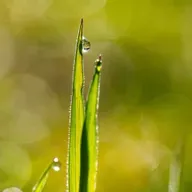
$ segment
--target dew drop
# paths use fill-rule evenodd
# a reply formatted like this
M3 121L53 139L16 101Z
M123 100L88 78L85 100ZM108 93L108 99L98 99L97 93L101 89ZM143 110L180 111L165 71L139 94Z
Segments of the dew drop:
M90 50L91 46L91 43L84 37L83 36L82 43L82 53L86 53Z
M57 157L55 158L54 159L52 165L52 169L57 172L60 171L61 167L61 163Z
M100 72L102 67L102 61L101 54L98 59L96 59L95 63L95 67L97 72Z

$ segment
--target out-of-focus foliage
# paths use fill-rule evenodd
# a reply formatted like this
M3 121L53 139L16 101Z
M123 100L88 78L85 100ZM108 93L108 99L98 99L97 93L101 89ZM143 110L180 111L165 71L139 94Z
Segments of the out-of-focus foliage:
M192 157L191 153L192 141L191 135L192 119L192 64L192 25L191 21L192 13L192 2L185 0L163 0L159 1L125 0L86 0L81 1L69 0L0 0L0 128L0 191L10 186L17 186L24 191L30 191L45 165L55 156L59 156L62 162L66 162L67 146L68 113L71 90L71 75L76 34L80 18L84 17L85 25L85 34L93 46L85 58L85 73L88 83L92 75L93 61L100 52L104 55L103 60L105 64L102 76L99 118L100 122L100 147L97 192L128 191L167 191L170 158L178 139L183 133L187 134L185 159L184 164L184 191L192 191ZM50 179L44 191L62 192L65 188L65 166L58 174L50 174ZM89 85L86 82L85 88L86 92Z
M13 187L9 188L6 189L2 191L4 192L22 192L19 188Z

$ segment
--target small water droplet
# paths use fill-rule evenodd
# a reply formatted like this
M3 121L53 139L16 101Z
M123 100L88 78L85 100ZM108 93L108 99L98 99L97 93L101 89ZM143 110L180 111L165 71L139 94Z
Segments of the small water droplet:
M100 72L102 67L102 61L101 54L98 59L96 59L95 63L95 67L97 72Z
M82 43L82 53L86 53L90 50L91 46L91 43L84 37L83 36Z
M57 157L55 158L54 159L52 165L52 169L55 171L60 171L61 167L61 163Z

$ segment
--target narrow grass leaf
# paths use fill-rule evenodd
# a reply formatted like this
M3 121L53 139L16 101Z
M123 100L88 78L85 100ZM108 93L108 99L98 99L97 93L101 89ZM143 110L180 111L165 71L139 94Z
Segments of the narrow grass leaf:
M80 192L94 192L96 187L96 178L98 159L98 134L97 115L99 98L100 82L100 75L102 62L101 59L101 55L95 62L95 70L92 81L90 87L87 100L86 107L85 121L84 124L82 137L81 156L81 175Z
M82 46L83 38L83 20L81 20L81 22L78 33L76 42L75 55L73 67L73 78L72 93L70 109L69 131L68 153L67 166L67 190L71 192L79 192L80 174L80 156L81 138L84 119L84 106L83 89L84 83L83 62L83 50Z
M38 181L34 187L33 186L32 192L42 192L45 186L45 185L47 182L50 170L53 169L55 171L59 171L61 166L61 164L59 160L57 159L59 158L54 158L54 159L48 166L43 173Z

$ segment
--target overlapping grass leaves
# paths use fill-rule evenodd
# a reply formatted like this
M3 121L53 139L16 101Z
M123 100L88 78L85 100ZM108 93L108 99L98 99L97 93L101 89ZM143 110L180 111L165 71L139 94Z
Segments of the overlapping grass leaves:
M94 192L96 184L97 163L98 145L98 138L97 117L98 103L99 99L100 77L101 66L102 62L101 59L101 55L95 62L95 69L92 81L90 87L86 103L86 108L85 110L84 101L83 89L84 85L84 72L83 55L84 45L86 52L88 51L90 44L83 36L83 20L81 20L80 26L78 32L76 43L75 54L73 66L72 91L70 108L68 145L67 164L67 191L72 192ZM47 181L49 174L50 169L54 166L52 162L46 169L33 189L33 192L42 192Z
M70 192L94 192L96 184L97 161L98 145L97 120L97 113L99 97L101 62L102 64L101 57L95 61L95 70L88 94L86 105L86 110L84 106L83 87L84 83L83 60L83 39L84 41L83 32L83 20L81 22L77 38L75 56L74 62L73 79L73 88L71 104L70 124L69 129L69 135L68 168L68 180L67 187Z

